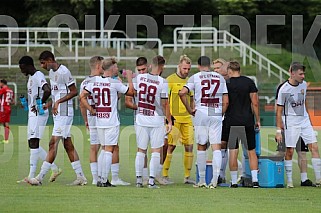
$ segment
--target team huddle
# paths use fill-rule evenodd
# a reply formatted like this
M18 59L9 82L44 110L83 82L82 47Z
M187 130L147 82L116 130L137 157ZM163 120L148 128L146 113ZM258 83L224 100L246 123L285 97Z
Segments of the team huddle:
M102 187L112 187L118 185L131 185L119 178L119 148L118 144L120 125L117 104L121 94L125 95L125 106L134 110L134 123L136 135L137 149L135 163L136 187L160 188L157 183L164 185L173 183L168 176L173 153L179 140L184 145L184 184L191 184L195 187L214 189L225 180L225 172L228 161L231 175L231 188L238 188L238 153L240 140L248 154L253 187L258 189L258 160L255 150L255 130L260 128L260 122L258 90L253 80L240 74L240 65L237 61L211 60L206 56L201 56L197 62L199 72L189 77L192 61L184 54L179 61L176 72L166 78L161 77L165 64L165 59L161 56L155 56L149 66L145 57L139 57L136 61L137 77L131 71L126 69L127 84L124 84L118 74L117 62L114 58L92 57L89 62L90 74L81 84L79 94L80 110L90 134L90 167L92 175L92 184ZM73 122L73 107L72 100L78 93L74 79L67 67L56 62L54 55L49 51L43 51L39 57L41 67L49 72L50 87L43 73L35 68L33 59L28 56L21 57L19 64L22 73L29 78L27 86L28 96L28 140L30 151L30 172L24 181L32 185L41 185L46 174L51 170L50 182L54 181L63 172L54 162L57 152L57 147L61 139L77 178L70 185L87 185L87 179L84 174L77 152L72 142L70 130ZM304 80L305 66L295 63L291 65L289 80L279 87L277 97L277 121L276 142L286 141L285 165L288 187L293 188L292 173L292 157L294 148L301 137L312 152L312 163L315 174L316 182L307 185L321 186L321 163L316 138L305 107L306 84ZM48 153L39 145L49 114L48 110L51 106L54 125ZM206 184L205 177L207 156L206 151L210 145L212 149L212 164L213 172L210 184ZM193 161L193 148L194 140L197 146L197 166L199 178L197 183L190 177ZM43 160L40 173L36 176L36 166L39 159ZM148 145L151 153L148 167L147 158ZM107 180L111 172L111 181ZM214 70L210 69L214 64ZM307 177L301 181L307 181Z

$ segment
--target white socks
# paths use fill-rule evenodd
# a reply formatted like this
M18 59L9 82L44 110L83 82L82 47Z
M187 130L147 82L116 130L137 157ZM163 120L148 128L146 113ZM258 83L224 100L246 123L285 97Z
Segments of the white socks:
M119 163L114 163L116 164L111 164L111 168L112 180L118 180L119 178Z
M84 177L84 175L80 161L78 160L79 161L75 161L71 163L71 165L75 172L78 178L79 177Z
M145 154L141 152L137 152L136 155L135 163L136 177L141 177L143 174L143 170L144 164Z
M98 158L97 162L98 166L97 170L98 178L98 179L96 180L101 181L102 174L103 168L103 166L104 162L103 164L104 155L105 151L103 150L101 150L99 155Z
M197 164L199 175L199 183L206 183L205 179L206 163L206 151L201 151L197 150Z
M160 153L156 152L154 152L151 154L150 167L150 177L156 177L158 170L158 168L160 164Z
M39 153L39 149L30 149L30 168L28 178L34 178L35 176L36 171L37 167L38 157Z
M213 177L211 182L215 184L217 183L217 180L219 175L222 162L222 155L220 150L216 150L214 151L213 152L212 166L213 172Z
M46 161L44 161L41 167L41 170L38 176L37 177L40 182L41 182L50 169L51 167L51 163L50 163Z
M144 179L148 179L148 168L146 167L147 168L143 168L143 171L142 176Z
M289 183L292 183L293 182L292 177L292 160L286 160L284 161L286 174L287 178L287 182Z
M93 179L94 182L97 182L98 178L98 164L97 162L93 162L89 164L91 165L90 166Z
M38 152L39 158L43 161L45 161L47 156L47 152L40 146L39 147L39 154ZM56 171L57 173L58 169L57 165L53 162L51 165L51 169L52 171Z
M321 179L321 159L319 158L312 158L312 165L314 170L316 182L319 183L320 183Z
M258 182L258 175L257 177L258 173L258 170L251 170L252 182Z
M308 178L306 171L305 173L301 173L301 182L303 182L307 180Z
M103 164L102 167L103 165L102 176L102 182L105 183L106 183L108 178L109 172L111 168L112 160L112 153L107 151L105 151L103 160Z
M231 179L232 184L237 184L237 173L239 172L235 171L230 171Z

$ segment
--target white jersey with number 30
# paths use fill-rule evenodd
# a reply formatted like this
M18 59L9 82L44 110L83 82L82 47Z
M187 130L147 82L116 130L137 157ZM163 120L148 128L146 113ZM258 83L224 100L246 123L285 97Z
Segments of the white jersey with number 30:
M202 71L195 74L190 78L185 86L187 88L194 91L194 95L195 105L197 110L201 111L209 116L222 116L222 98L223 94L227 94L228 93L225 79L221 75L216 72L208 71Z
M136 112L136 124L142 126L152 127L156 127L163 126L165 118L164 119L164 114L162 106L161 99L168 99L168 85L167 81L163 78L157 75L152 75L147 73L145 74L139 74L134 80L133 78L134 88L137 93L137 106L138 108Z
M128 87L121 83L118 79L114 79L107 77L96 76L83 88L90 93L95 103L96 115L96 128L107 128L117 126L120 124L118 116L117 106L118 98L118 92L125 94L128 90Z

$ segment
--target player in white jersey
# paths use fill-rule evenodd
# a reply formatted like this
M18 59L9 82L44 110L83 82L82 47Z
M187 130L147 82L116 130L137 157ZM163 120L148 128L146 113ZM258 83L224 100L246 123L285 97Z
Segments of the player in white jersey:
M148 143L151 142L151 153L152 151L150 162L150 176L148 186L150 188L158 188L154 180L156 176L160 162L160 154L164 141L165 134L170 132L172 128L172 123L168 105L168 85L166 80L160 76L163 71L165 63L165 59L161 56L155 56L152 61L152 69L150 73L140 74L134 79L134 88L136 92L135 97L137 100L136 127L136 138L138 149L135 162L137 180L136 185L138 187L143 187L142 172L143 174L144 161L147 149ZM170 124L167 125L167 129L165 132L165 119L164 115Z
M77 96L77 90L74 79L67 67L56 62L53 53L49 51L44 51L40 54L39 58L42 68L49 71L49 75L51 87L52 103L52 111L54 123L53 131L51 139L49 143L49 150L47 158L43 164L40 172L37 177L29 180L30 184L35 185L40 185L50 166L55 160L57 154L58 142L62 139L64 147L66 151L72 166L77 176L77 179L69 185L87 185L87 180L84 175L77 151L75 149L71 139L71 135L70 131L73 120L73 111L72 98Z
M308 147L311 152L312 160L312 164L315 174L316 182L316 186L320 187L321 181L321 159L318 150L318 146L316 138L306 107L306 96L307 84L304 80L305 74L305 66L299 63L295 62L291 64L290 71L290 78L278 87L277 94L277 100L276 121L277 125L276 136L276 141L281 144L282 140L282 129L284 133L286 147L285 162L285 167L287 179L287 188L293 188L292 171L292 156L298 140L300 136L308 146Z
M113 64L112 59L105 59L103 62L103 68L109 77L95 76L93 80L85 86L83 91L80 96L80 100L85 108L90 111L91 115L96 115L96 126L99 140L102 146L104 146L104 151L102 159L98 159L98 167L102 164L102 176L98 179L99 185L97 182L97 186L101 186L105 187L108 186L107 183L108 174L112 164L112 157L115 147L118 143L119 131L119 125L120 125L117 108L118 96L118 92L124 94L133 95L132 75L129 71L127 74L129 87L124 85L117 79L111 78L112 74L111 70L109 69ZM94 100L95 107L90 106L86 98L91 94Z
M25 76L29 76L27 85L28 95L28 134L28 142L30 150L30 168L28 177L23 180L24 183L29 179L34 178L35 176L38 160L39 158L44 161L45 161L47 154L45 150L38 144L43 135L44 129L47 123L48 117L49 115L46 102L50 96L51 92L50 88L47 82L43 73L34 67L34 62L32 58L28 56L23 56L19 61L19 66L21 71ZM51 182L55 181L57 177L61 174L62 170L60 169L53 163L51 166L52 173L49 181ZM43 105L44 110L44 114L40 115L37 107L36 98L41 98Z
M148 65L147 58L145 57L138 57L136 61L136 69L138 73L139 74L143 74L148 72ZM127 107L134 110L134 125L136 128L135 115L136 117L137 107L137 99L134 99L134 97L128 96L126 96L125 99L125 103L126 107ZM147 155L145 155L143 171L142 175L143 181L143 185L147 185L148 183L148 169L147 164L148 158L147 160Z
M201 56L198 60L198 68L200 72L193 75L179 93L180 97L188 112L194 116L193 122L195 133L195 140L198 145L197 158L197 163L199 175L200 178L197 187L207 187L205 181L206 159L206 155L207 141L209 141L212 147L213 153L212 165L213 169L213 177L209 186L211 188L216 188L217 182L222 160L221 149L222 116L226 111L228 104L228 98L227 93L228 93L225 80L223 76L216 72L210 71L210 59L206 56ZM195 109L192 109L187 99L187 93L193 89L194 93Z
M96 124L96 117L91 115L90 112L80 103L80 108L82 116L84 119L86 126L86 127L89 131L90 139L90 152L89 156L90 160L90 166L93 179L92 184L96 185L97 184L98 176L98 171L99 171L97 162L97 158L98 152L100 148L100 144L98 138ZM82 82L80 86L80 90L79 94L81 94L85 86L94 79L94 76L99 76L103 75L102 62L104 58L100 56L94 56L90 59L89 63L90 69L90 76L89 76ZM87 98L89 105L95 108L95 104L92 96L91 95Z
M119 176L119 171L120 167L119 160L119 145L117 144L114 148L112 157L111 172L112 179L110 185L108 179L107 181L107 185L110 186L114 186L121 185L126 186L130 185L130 183L122 180ZM103 62L102 67L104 71L103 76L106 77L110 77L114 79L116 79L122 82L121 78L118 76L118 72L119 72L117 63L116 58L112 57L108 59L107 59ZM120 99L121 94L118 94L118 99Z

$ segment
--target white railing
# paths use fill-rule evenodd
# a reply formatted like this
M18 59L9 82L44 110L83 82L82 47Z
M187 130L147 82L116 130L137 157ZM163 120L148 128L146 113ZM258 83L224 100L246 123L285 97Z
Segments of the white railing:
M259 71L266 70L269 77L272 75L279 78L280 84L286 77L290 76L288 72L266 57L227 31L220 31L213 27L179 27L174 29L173 36L173 45L164 44L163 48L172 47L175 53L179 47L183 48L190 47L201 47L201 54L204 55L206 47L214 47L214 50L217 51L217 47L221 46L225 48L229 46L232 49L239 51L243 66L245 66L248 62L251 66L254 63L258 65ZM199 34L201 37L201 39L196 39L190 34ZM205 35L209 35L208 38L202 39Z

